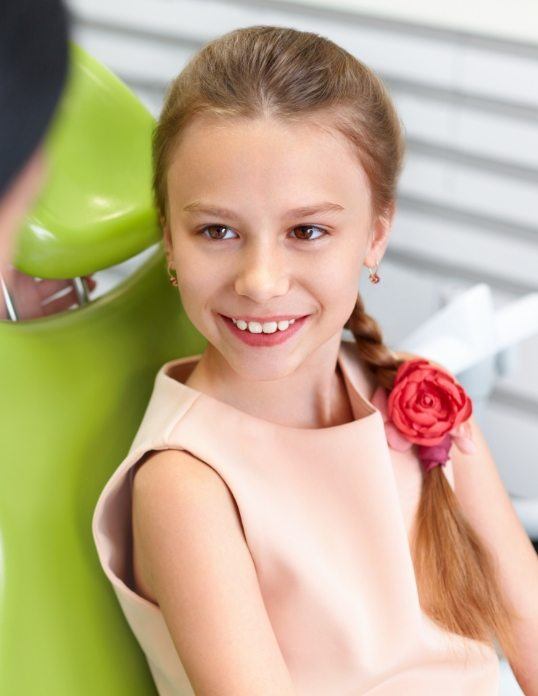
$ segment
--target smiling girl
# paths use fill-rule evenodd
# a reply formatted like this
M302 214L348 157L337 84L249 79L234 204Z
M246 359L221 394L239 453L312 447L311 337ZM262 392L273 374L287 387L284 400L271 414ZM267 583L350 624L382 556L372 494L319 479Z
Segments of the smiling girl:
M375 284L395 213L397 181L403 165L404 139L401 124L385 87L371 69L325 37L288 27L255 26L232 31L202 47L170 86L154 136L154 190L171 279L188 318L208 342L203 353L166 362L157 373L152 397L129 453L103 489L94 513L93 532L100 559L131 627L145 652L160 695L234 696L497 695L500 664L494 643L497 639L522 685L538 687L530 656L538 643L538 565L534 551L515 513L472 412L471 399L447 370L419 356L396 354L383 344L382 333L356 293L364 267ZM355 341L341 340L344 327L352 332Z

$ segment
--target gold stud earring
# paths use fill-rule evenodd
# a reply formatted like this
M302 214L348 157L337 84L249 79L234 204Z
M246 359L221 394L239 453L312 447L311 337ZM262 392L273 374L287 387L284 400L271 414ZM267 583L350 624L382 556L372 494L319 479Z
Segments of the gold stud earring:
M373 267L367 267L369 271L369 279L373 284L377 284L380 280L380 276L377 273L377 271L379 264L375 264L375 266Z
M168 269L169 279L171 284L177 287L178 285L177 273L172 267L172 265L170 261L168 264Z

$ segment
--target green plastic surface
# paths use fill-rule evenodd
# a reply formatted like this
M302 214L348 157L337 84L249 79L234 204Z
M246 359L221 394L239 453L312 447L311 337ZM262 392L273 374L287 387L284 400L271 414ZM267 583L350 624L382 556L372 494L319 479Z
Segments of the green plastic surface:
M41 278L68 278L85 275L120 263L134 256L159 240L161 235L151 194L151 134L155 124L154 118L140 101L119 78L73 42L70 46L70 64L67 85L44 143L49 170L45 184L22 227L16 244L13 264L22 272Z
M92 510L106 481L126 455L145 411L159 366L170 359L202 352L207 342L185 315L177 289L169 283L162 242L136 272L107 294L82 307L38 319L16 322L0 321L0 692L1 696L152 696L156 691L146 659L123 614L112 587L99 562L91 533ZM80 81L71 88L50 144L53 166L51 180L25 229L15 264L20 270L43 277L69 277L90 273L125 259L156 241L150 208L148 142L150 120L123 85L77 47L72 53Z
M91 517L100 489L127 453L148 402L156 372L169 359L202 352L206 342L184 314L177 290L168 281L162 248L111 293L82 308L37 320L17 322L0 321L0 440L1 444L0 485L0 695L10 696L144 696L156 693L146 660L125 619L111 585L100 566L91 533Z

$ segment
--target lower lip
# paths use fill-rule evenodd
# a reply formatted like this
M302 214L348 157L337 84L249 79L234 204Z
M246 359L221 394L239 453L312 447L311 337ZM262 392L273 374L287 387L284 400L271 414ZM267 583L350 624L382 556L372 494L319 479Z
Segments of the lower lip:
M284 331L277 330L271 334L262 332L257 334L251 333L247 329L243 330L239 329L230 318L224 316L219 314L232 333L247 345L261 347L278 345L288 340L300 330L310 315L307 315L296 320L289 328Z

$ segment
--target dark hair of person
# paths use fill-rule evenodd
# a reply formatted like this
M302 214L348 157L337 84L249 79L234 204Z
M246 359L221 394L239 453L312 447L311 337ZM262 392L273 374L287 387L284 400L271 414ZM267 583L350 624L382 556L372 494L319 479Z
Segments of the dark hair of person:
M70 19L61 0L1 0L0 5L0 197L4 194L41 142L53 117L63 89L68 69L68 42Z

